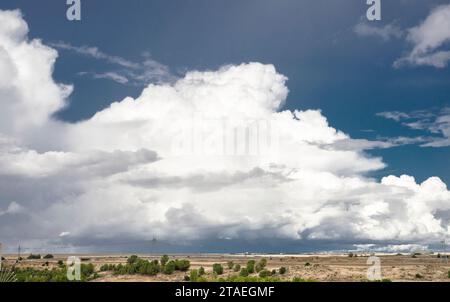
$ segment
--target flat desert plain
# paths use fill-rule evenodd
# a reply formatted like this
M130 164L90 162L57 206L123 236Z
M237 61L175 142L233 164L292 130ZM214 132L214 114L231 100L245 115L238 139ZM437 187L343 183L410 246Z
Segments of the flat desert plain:
M171 254L169 259L185 259L190 261L192 270L204 267L206 273L205 278L213 280L212 266L216 263L222 264L224 268L224 273L220 278L239 274L228 268L227 263L231 261L244 267L249 260L258 261L263 258L267 259L267 267L268 271L277 270L281 267L287 268L287 272L282 275L277 273L274 277L288 281L296 277L322 282L363 282L367 281L367 271L372 264L368 264L369 255L357 255L357 257L350 257L346 254L324 255L254 255L232 254ZM397 282L450 282L449 274L450 264L435 254L414 255L408 254L383 254L378 256L381 262L381 278ZM171 275L158 274L157 276L131 275L115 275L111 272L99 272L99 277L92 282L144 282L183 281L188 272L176 272ZM98 272L103 264L125 264L130 254L125 255L76 255L81 258L83 263L92 263ZM69 255L54 255L54 259L24 260L16 265L23 268L27 267L40 268L48 261L48 268L57 267L59 260L66 261ZM162 255L150 255L140 254L139 257L148 260L159 260ZM6 262L13 263L17 256L6 256Z

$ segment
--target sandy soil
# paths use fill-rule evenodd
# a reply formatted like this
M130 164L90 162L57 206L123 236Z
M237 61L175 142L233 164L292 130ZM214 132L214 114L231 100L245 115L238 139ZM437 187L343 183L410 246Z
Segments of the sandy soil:
M170 255L170 259L188 259L191 263L191 268L196 269L202 266L206 269L206 278L212 277L212 264L221 263L224 267L224 277L238 274L227 268L227 262L232 261L244 267L248 260L259 260L265 257L268 261L267 270L277 270L281 267L286 267L289 271L284 275L276 275L275 277L288 280L297 277L319 281L332 282L348 281L357 282L367 281L367 271L370 266L367 262L369 255L358 255L358 257L348 257L348 255L226 255L209 254L201 255ZM448 273L450 269L450 264L443 261L435 255L419 255L415 257L408 255L377 255L381 261L381 268L382 278L389 279L393 281L438 282L449 282ZM116 276L109 272L99 272L100 277L94 281L99 282L131 282L135 281L144 282L182 281L187 273L177 272L172 275L160 274L154 277L137 275L128 276ZM105 263L112 264L126 263L127 255L78 255L84 263L93 263L97 270ZM56 267L58 260L66 260L69 255L55 255L55 259L25 260L18 264L19 267L28 267L43 268L43 264L48 260L50 268ZM160 259L161 255L138 255L142 258L151 260ZM16 256L6 256L8 265L14 263Z

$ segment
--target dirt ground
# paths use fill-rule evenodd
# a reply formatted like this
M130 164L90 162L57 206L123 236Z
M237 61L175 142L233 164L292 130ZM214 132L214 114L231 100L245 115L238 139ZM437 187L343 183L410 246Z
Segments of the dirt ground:
M287 273L283 275L278 274L273 277L290 280L295 277L325 282L339 282L343 281L360 282L367 281L367 272L371 264L366 264L370 255L358 255L358 257L350 257L346 255L247 255L213 254L195 255L180 254L176 255L169 255L171 259L188 259L191 263L191 269L205 268L207 279L212 277L212 264L221 263L224 267L224 277L238 274L227 268L227 262L231 261L244 267L249 260L259 260L265 257L268 261L267 270L277 270L281 267L287 267ZM404 255L375 255L380 258L382 278L393 281L420 282L449 282L448 273L450 269L450 264L435 255ZM187 273L177 272L171 275L158 274L156 277L136 275L117 276L109 272L99 272L100 277L94 282L150 282L173 281L183 281ZM85 263L93 263L98 271L103 264L125 264L129 255L77 255ZM48 261L50 268L56 267L59 260L65 261L69 255L55 255L55 259L25 260L16 265L20 267L29 267L42 268L44 263ZM151 260L160 259L161 255L137 255L141 258ZM13 264L17 256L6 256L6 263Z

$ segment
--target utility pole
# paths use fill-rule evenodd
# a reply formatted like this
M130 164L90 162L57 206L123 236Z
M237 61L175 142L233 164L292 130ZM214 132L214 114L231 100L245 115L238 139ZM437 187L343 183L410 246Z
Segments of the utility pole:
M20 261L20 257L21 247L19 243L18 248L18 256L17 260Z
M441 241L442 245L443 255L441 256L441 260L445 261L445 263L448 263L448 257L446 249L446 241L445 239Z
M154 235L153 238L151 242L150 254L152 254L152 256L155 252L157 241L156 237Z

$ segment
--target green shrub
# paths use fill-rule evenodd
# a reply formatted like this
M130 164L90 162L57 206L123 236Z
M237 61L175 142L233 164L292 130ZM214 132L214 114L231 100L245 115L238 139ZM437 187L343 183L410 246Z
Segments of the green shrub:
M87 277L91 276L94 273L95 269L94 265L91 263L87 264L81 264L81 274Z
M235 264L234 268L233 269L234 272L239 272L241 270L241 266L239 264Z
M281 282L281 279L272 277L267 277L263 278L254 276L230 276L226 278L219 278L218 281L221 282L253 282L251 283L260 282Z
M271 276L271 272L267 270L262 270L261 272L260 270L259 277L261 278L265 278Z
M131 256L127 259L127 263L129 264L132 264L138 261L138 259L139 259L137 255L133 255Z
M292 282L315 282L315 280L309 279L304 279L300 277L294 277L292 280Z
M101 266L100 269L101 272L109 271L109 265L107 264L105 264Z
M267 259L264 258L260 260L259 263L262 268L265 268L267 265Z
M262 259L257 263L255 267L255 271L258 273L262 271L266 267L267 263L267 260L264 258Z
M230 261L227 263L228 269L232 270L230 269L233 269L234 265L233 261Z
M189 277L191 282L197 282L199 275L199 274L198 270L194 269L190 271L190 275Z
M158 263L157 261L153 261L151 262L147 260L138 259L132 266L133 266L132 272L133 271L143 275L148 275L152 276L156 275L160 272L160 268Z
M279 270L279 274L284 275L287 271L286 267L281 267Z
M48 254L44 256L43 259L52 259L55 257L51 254Z
M24 268L22 269L18 268L14 268L13 271L15 275L18 282L68 282L67 275L67 269L64 267L50 269L46 268L44 269ZM99 276L94 272L94 266L91 264L81 264L81 281L89 281L94 279Z
M175 270L176 269L176 265L175 261L172 260L172 261L167 262L164 266L163 273L168 275L172 274Z
M153 260L153 261L148 263L146 271L147 276L148 275L157 275L161 270L161 268L157 260Z
M115 275L120 275L124 274L124 266L120 263L115 267L114 272Z
M304 264L306 265L304 266L310 266L312 265L308 262Z
M181 271L188 271L188 270L190 266L190 262L187 260L175 260L175 269Z
M205 271L204 267L200 267L198 271L198 275L201 276L205 275Z
M163 255L161 259L161 265L164 266L168 263L169 259L168 255Z
M242 268L239 275L242 277L248 277L249 275L248 269L246 268Z
M64 266L64 262L61 260L59 260L57 264L59 265L57 266Z
M218 275L222 275L223 273L223 266L220 264L216 263L214 264L213 265L213 273L217 274Z
M136 258L132 256L127 260L127 265L120 264L116 266L111 264L107 265L107 264L103 265L100 270L102 271L106 270L107 271L113 271L115 275L138 274L154 276L161 272L161 268L159 264L158 260L154 260L150 262L150 261L142 259L138 257ZM168 273L172 268L175 270L175 262L167 270Z
M417 273L415 276L415 278L420 279L424 278L421 274Z
M255 261L253 260L251 260L247 262L247 270L249 274L251 274L255 272Z
M257 263L255 267L255 271L258 273L262 271L264 268L259 264L261 263Z
M41 259L41 255L37 254L37 255L30 254L27 258L27 259L32 260Z
M27 268L21 269L16 268L14 271L16 278L17 282L66 282L68 281L67 277L67 273L66 269L57 269L47 270L49 269L40 270L31 268ZM86 281L83 275L82 277L82 281Z

